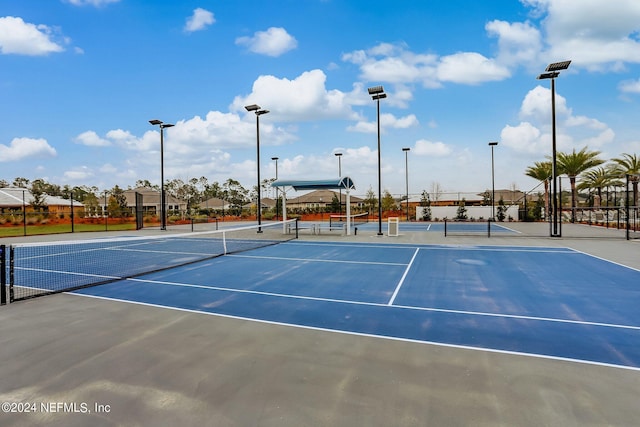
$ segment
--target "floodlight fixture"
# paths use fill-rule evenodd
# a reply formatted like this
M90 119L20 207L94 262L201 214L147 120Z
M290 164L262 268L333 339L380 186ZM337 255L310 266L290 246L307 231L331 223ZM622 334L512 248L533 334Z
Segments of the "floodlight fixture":
M563 61L549 64L546 69L545 71L550 72L552 72L564 70L568 69L571 62L571 60L566 60L568 61Z
M253 111L256 115L256 145L257 153L256 157L257 171L257 211L258 233L262 233L261 224L261 213L262 209L261 196L260 164L260 141L259 120L259 116L265 114L269 113L269 110L263 109L259 105L253 104L244 107L249 112Z
M173 124L165 123L162 121L157 119L153 119L148 121L152 125L158 125L160 129L160 142L161 164L161 192L160 196L161 220L161 230L166 230L166 198L164 186L164 129L175 126Z
M557 72L549 72L540 74L537 78L539 80L548 79L552 79L557 78L560 74L560 73L556 71Z
M494 165L494 147L498 145L498 142L493 141L495 142L489 142L488 144L491 148L491 157L492 179L492 198L491 202L492 210L492 216L491 220L495 222L495 175L494 170L495 172Z
M559 217L559 210L557 174L556 132L555 92L555 79L560 75L560 71L568 69L571 63L571 59L566 61L556 62L548 65L545 70L546 72L539 75L536 79L551 79L551 85L552 120L552 216L550 224L550 237L561 237L561 220Z
M382 86L376 86L368 88L368 93L372 95L372 99L377 102L377 134L378 156L378 235L383 235L382 230L382 210L381 201L382 197L381 190L381 150L380 137L381 133L380 128L380 99L384 99L387 95L385 94Z

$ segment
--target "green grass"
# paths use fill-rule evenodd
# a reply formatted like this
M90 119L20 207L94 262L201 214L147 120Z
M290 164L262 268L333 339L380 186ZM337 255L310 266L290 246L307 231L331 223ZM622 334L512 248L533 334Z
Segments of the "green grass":
M72 230L70 224L52 224L50 225L28 225L26 229L26 235L34 235L53 234L70 233ZM25 228L21 225L19 226L4 226L0 227L0 237L16 237L25 235ZM94 232L105 231L105 224L74 224L74 232ZM121 224L108 224L107 231L135 230L135 223L123 223Z

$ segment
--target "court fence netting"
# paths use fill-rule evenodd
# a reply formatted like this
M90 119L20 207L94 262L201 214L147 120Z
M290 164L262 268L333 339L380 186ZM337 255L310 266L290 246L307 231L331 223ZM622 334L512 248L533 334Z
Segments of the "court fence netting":
M617 207L594 207L588 208L564 209L561 214L558 226L558 234L552 237L631 240L640 239L640 208L636 207L623 208ZM530 222L522 221L495 221L490 219L473 221L468 220L446 219L443 222L444 237L458 236L495 237L530 237L547 238L552 236L552 225L550 220Z
M40 242L0 245L0 274L2 303L19 301L44 295L70 291L132 278L222 256L282 243L298 237L298 220L272 222L208 231L140 236L131 236L85 240L74 240L51 242Z

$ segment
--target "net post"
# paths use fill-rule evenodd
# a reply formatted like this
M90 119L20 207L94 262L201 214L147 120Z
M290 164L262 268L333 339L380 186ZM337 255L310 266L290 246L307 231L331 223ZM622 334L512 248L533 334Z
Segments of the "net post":
M489 218L487 224L487 237L490 238L491 236L491 224L492 220L493 219Z
M447 237L447 220L448 219L444 218L444 236Z
M6 245L0 245L0 305L6 305L6 301L7 297L6 292Z
M298 239L299 235L299 228L298 226L299 222L299 218L296 218L295 221L295 238Z

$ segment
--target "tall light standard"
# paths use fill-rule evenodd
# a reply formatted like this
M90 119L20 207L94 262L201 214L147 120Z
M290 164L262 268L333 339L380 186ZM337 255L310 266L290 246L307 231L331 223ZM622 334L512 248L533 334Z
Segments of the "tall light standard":
M401 149L403 150L401 151L405 152L405 167L406 195L406 220L409 221L409 201L408 180L408 153L410 150L410 148L406 147Z
M262 225L261 224L261 192L260 169L260 140L259 123L259 119L260 115L269 113L269 110L261 109L261 107L257 105L253 104L254 105L245 106L246 111L255 112L256 116L256 124L257 146L257 190L258 194L257 203L257 214L258 226ZM263 232L259 226L258 233Z
M492 196L491 201L492 211L492 215L491 220L495 222L495 186L494 163L494 147L498 145L498 142L489 142L488 144L491 148L491 154L492 176Z
M150 125L158 125L160 129L161 161L161 223L161 230L166 230L166 199L164 185L164 147L164 129L175 126L173 124L165 123L157 119L149 120Z
M334 154L338 159L339 161L339 178L342 178L341 167L341 158L343 154L339 152ZM339 189L339 213L341 216L342 212L342 205L341 186Z
M276 222L278 219L278 187L275 187L275 199L276 203L275 207L276 213ZM275 161L275 179L277 182L278 178L278 162L279 158L277 157L272 157L271 160Z
M548 64L546 72L539 75L536 79L551 79L551 89L552 95L551 99L552 107L552 191L553 229L549 237L562 237L558 227L559 218L558 205L557 182L557 171L556 148L556 125L555 102L555 79L560 75L560 71L568 69L571 62L571 60Z
M373 100L377 102L377 140L378 162L378 224L379 226L378 231L378 235L383 235L382 230L382 217L381 194L381 156L380 133L380 99L383 99L387 97L382 86L376 86L368 88L368 92L372 97Z

